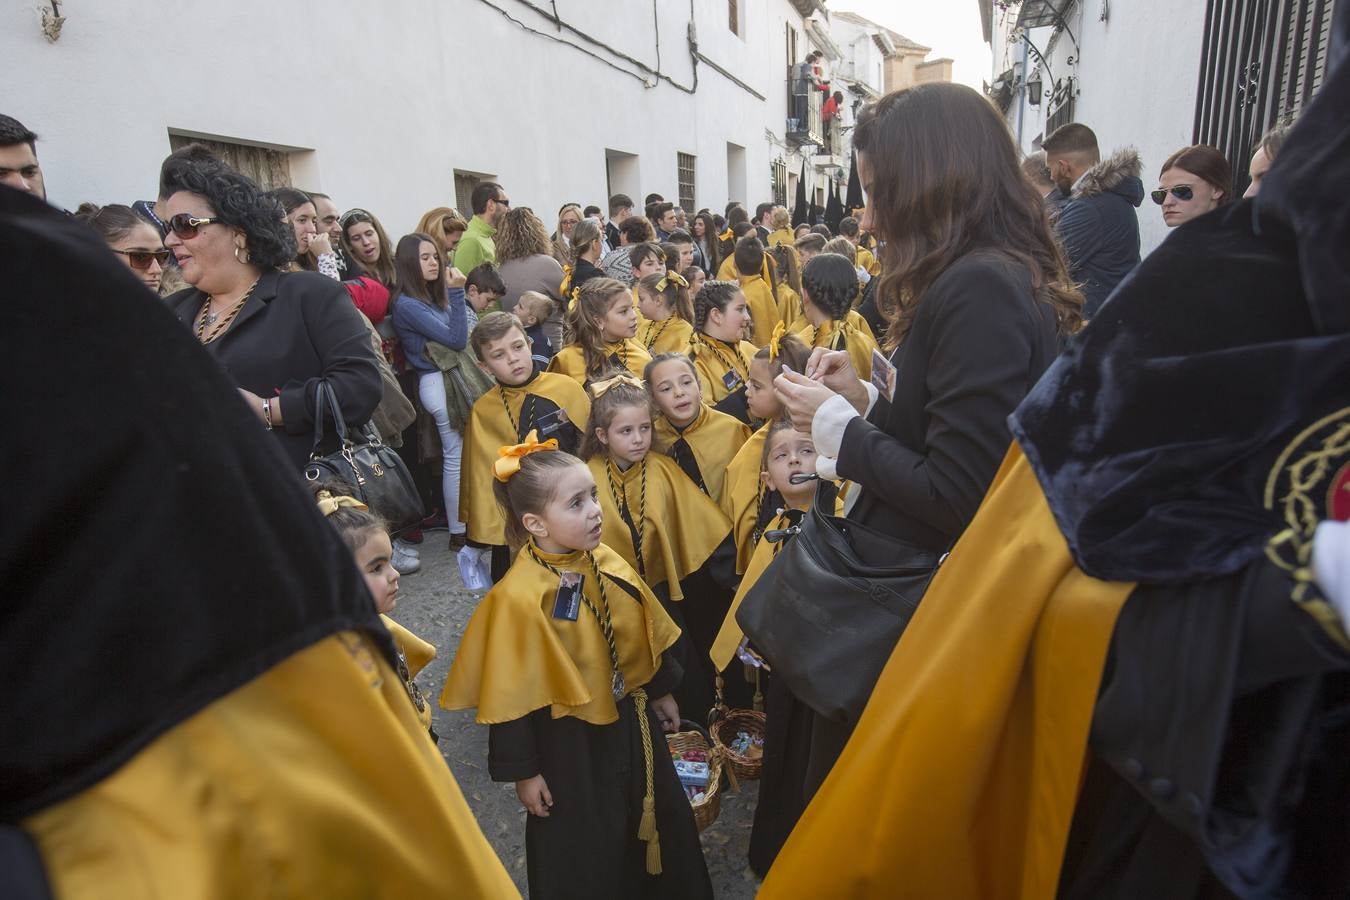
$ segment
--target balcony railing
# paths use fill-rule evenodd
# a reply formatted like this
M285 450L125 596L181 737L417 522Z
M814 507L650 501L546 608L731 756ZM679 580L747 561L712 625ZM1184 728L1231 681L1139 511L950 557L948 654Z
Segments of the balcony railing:
M787 75L789 107L786 128L786 136L788 140L799 145L809 143L824 144L824 130L821 115L821 110L824 94L813 82L803 81L797 73L797 66L789 66Z

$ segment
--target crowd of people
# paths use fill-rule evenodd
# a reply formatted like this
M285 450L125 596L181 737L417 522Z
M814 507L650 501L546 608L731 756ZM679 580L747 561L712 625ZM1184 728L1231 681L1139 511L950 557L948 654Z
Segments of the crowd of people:
M1116 569L1093 550L1124 537L1147 551L1152 532L1124 530L1127 516L1090 517L1131 484L1176 486L1134 453L1139 419L1127 393L1144 390L1131 365L1219 352L1221 337L1173 334L1134 297L1166 289L1173 240L1141 264L1137 210L1146 195L1139 155L1129 147L1104 156L1090 127L1065 124L1024 160L994 106L968 87L931 83L891 94L860 110L852 137L868 205L829 229L773 203L687 211L657 195L564 205L547 222L497 182L478 183L465 213L437 206L395 241L374 214L319 193L259 186L195 144L162 161L156 201L79 206L73 217L99 237L217 366L250 418L248 441L265 432L362 574L373 609L340 621L393 636L384 657L406 711L433 740L430 704L415 677L437 649L393 621L400 579L419 571L419 547L442 528L467 580L487 589L458 645L438 702L488 725L491 777L514 785L523 809L530 897L712 897L692 809L664 737L716 709L763 709L762 770L748 860L770 896L824 896L819 855L871 814L860 772L906 784L926 774L897 772L877 733L899 740L898 695L961 701L979 693L982 674L935 686L921 672L983 596L984 626L1000 617L1000 595L1057 596L1074 571L1130 622L1131 597L1162 591L1178 602L1201 575L1233 577L1238 565L1157 571L1146 551ZM839 716L793 675L815 642L860 640L827 627L787 650L745 613L788 587L775 581L796 543L813 541L828 520L938 571L910 627L890 637L876 702ZM1233 891L1253 874L1202 825L1179 824L1166 805L1178 790L1151 770L1153 803L1116 799L1112 780L1142 778L1096 727L1083 797L1071 786L1048 876L1066 896L1098 896L1104 877L1159 860L1101 837L1114 809L1130 811L1121 828L1161 841L1181 836L1179 897ZM1163 162L1151 195L1167 225L1225 255L1278 230L1222 211L1235 201L1232 166L1216 148L1191 145ZM397 449L426 517L388 522L365 481L323 478L314 460L351 450L356 436ZM1299 583L1320 591L1321 612L1257 624L1296 632L1321 661L1299 675L1344 676L1346 587L1331 548ZM434 786L458 863L487 897L505 882L488 849L448 776ZM1110 711L1110 694L1153 631L1118 629L1105 677L1111 618L1083 675L1079 707ZM35 133L0 116L0 183L45 199ZM1287 129L1275 129L1252 148L1250 198L1281 170ZM1189 410L1185 366L1175 363L1147 388ZM1303 694L1306 741L1336 696L1330 681ZM1311 784L1320 747L1305 742L1278 773ZM1247 818L1281 824L1284 849L1301 809L1296 799ZM1266 570L1232 589L1245 598L1290 595ZM976 754L921 718L904 721L947 754ZM892 865L870 857L846 883L879 891ZM270 517L270 496L238 496L242 516ZM1062 742L1081 767L1089 715ZM924 827L893 806L880 817L912 836ZM177 406L181 427L226 412ZM1194 801L1217 816L1232 810L1213 790ZM1016 877L973 864L957 881ZM1190 422L1178 434L1225 433L1220 424ZM1277 883L1300 867L1287 861L1262 871ZM1226 313L1190 308L1192 329ZM1031 725L989 738L991 747L1035 731ZM1302 510L1304 536L1330 515ZM1287 416L1270 440L1308 423ZM1149 452L1171 446L1162 432L1147 435ZM54 853L50 818L38 848Z

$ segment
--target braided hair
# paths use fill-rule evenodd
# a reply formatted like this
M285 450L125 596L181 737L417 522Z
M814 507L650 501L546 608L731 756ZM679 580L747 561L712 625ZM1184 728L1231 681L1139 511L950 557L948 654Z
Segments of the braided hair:
M740 291L740 286L736 281L714 280L707 280L695 298L693 324L696 332L702 332L706 324L710 312L714 309L724 312Z
M858 278L853 264L843 255L832 252L825 252L815 256L807 262L802 271L802 281L803 291L809 301L831 319L840 320L844 319L852 307L852 302L857 292Z

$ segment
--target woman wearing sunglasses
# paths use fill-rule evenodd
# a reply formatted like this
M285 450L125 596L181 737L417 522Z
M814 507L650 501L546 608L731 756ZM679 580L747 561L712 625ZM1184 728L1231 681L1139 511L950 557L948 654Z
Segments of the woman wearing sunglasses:
M285 272L297 255L294 229L280 217L276 202L249 179L214 159L184 159L164 175L162 217L170 229L163 242L177 260L189 288L168 297L169 307L221 364L255 418L275 434L297 470L304 468L314 442L317 385L322 380L331 387L346 421L352 429L368 422L382 395L382 382L366 327L341 283L313 272ZM329 440L322 451L336 448L331 424L324 429Z
M171 254L163 246L159 235L155 228L128 206L117 204L109 204L101 207L85 201L75 211L75 217L93 228L115 253L151 291L159 293L164 268Z
M1158 188L1151 192L1151 199L1161 207L1164 220L1168 227L1175 227L1211 211L1230 200L1233 177L1231 166L1221 152L1214 147L1203 145L1195 145L1178 150L1167 159L1160 172Z

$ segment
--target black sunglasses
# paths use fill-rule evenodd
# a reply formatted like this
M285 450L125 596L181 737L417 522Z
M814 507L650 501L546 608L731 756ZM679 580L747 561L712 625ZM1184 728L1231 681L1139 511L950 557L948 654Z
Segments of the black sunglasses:
M507 198L495 198L494 202L505 207L510 208L510 200Z
M1193 199L1194 194L1192 186L1188 185L1178 185L1168 189L1157 189L1152 191L1150 196L1156 205L1162 205L1165 201L1169 192L1179 200L1184 202Z
M113 252L127 256L131 268L139 270L145 270L149 268L152 260L162 267L166 265L171 254L169 250L122 250L114 249Z
M220 223L221 219L214 217L195 217L186 213L179 213L165 221L165 225L180 239L190 239L196 237L201 226Z

